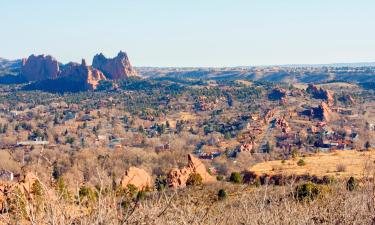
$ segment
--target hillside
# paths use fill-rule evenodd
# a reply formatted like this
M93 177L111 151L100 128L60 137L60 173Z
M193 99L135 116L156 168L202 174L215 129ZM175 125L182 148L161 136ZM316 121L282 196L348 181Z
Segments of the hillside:
M352 176L358 178L372 177L374 169L375 151L368 151L364 152L354 151L334 151L336 152L324 153L320 153L304 157L298 157L287 160L283 160L269 161L257 164L252 167L248 170L260 176L265 174L271 176L276 175L294 176L307 175L321 177L328 176L338 178L348 178ZM304 165L298 165L301 159L304 163Z

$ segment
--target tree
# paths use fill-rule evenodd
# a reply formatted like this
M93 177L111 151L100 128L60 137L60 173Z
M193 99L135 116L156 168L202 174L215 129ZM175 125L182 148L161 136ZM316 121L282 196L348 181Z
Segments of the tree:
M225 190L224 189L220 189L218 192L218 199L221 200L225 199L227 196L227 194Z
M243 178L239 172L232 172L230 176L230 177L229 181L233 183L238 183L236 184L242 183Z
M297 163L298 166L302 166L306 165L306 162L302 159L300 159Z
M186 183L186 185L191 186L198 186L203 184L203 180L200 174L196 173L191 173Z
M365 141L367 142L364 144L365 149L369 150L367 149L371 148L371 145L369 141Z
M273 147L268 140L265 146L264 151L265 153L269 153L273 151Z
M294 194L295 198L299 201L305 201L309 202L315 200L321 193L319 186L311 182L306 182L308 183L301 184L297 186L296 186Z
M346 187L348 191L354 191L357 187L357 183L354 177L350 177L348 181L347 182Z

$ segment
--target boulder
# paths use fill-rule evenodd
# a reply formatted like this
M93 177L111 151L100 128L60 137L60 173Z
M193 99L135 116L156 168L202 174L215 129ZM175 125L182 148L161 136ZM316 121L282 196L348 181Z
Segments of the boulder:
M92 66L97 69L98 69L104 73L107 77L107 78L115 80L127 79L129 77L133 76L137 76L136 72L133 68L126 53L121 51L120 51L116 57L114 58L107 58L101 53L94 56Z
M122 178L121 181L121 187L126 189L129 184L133 185L139 189L139 190L143 190L147 188L151 188L153 185L151 176L144 170L136 167L130 167L125 173Z
M28 59L23 59L22 62L21 71L21 75L25 80L30 81L38 81L48 79L56 79L58 76L60 71L59 68L59 64L56 59L49 55L45 56L46 55L42 55L34 56L36 55L32 55L27 58Z
M203 183L210 183L215 182L215 178L208 173L206 168L204 164L197 158L195 157L191 154L189 154L188 157L188 165L185 167L181 169L172 169L168 175L167 180L169 186L174 188L178 188L185 187L186 183L189 178L191 174L195 173L199 174L202 178Z

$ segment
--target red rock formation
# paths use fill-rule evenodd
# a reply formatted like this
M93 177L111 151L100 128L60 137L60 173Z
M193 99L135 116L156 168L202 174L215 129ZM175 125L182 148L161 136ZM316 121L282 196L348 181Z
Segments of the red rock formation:
M106 80L106 78L104 74L100 71L90 66L87 66L85 60L82 60L82 64L72 63L67 64L61 74L61 77L63 77L76 82L83 83L84 86L83 89L88 90L95 90L99 84L100 80Z
M208 183L215 182L215 178L210 175L207 171L205 165L198 159L191 154L189 154L188 157L188 166L181 169L172 169L168 175L167 181L169 186L174 188L185 187L188 179L191 174L195 173L199 174L202 178L203 183Z
M285 119L285 117L281 117L283 118L277 118L275 122L276 127L280 128L284 134L285 133L286 133L290 131L290 128L288 123Z
M120 51L116 57L111 59L112 58L107 58L101 53L97 55L94 56L92 66L100 70L110 79L118 80L122 79L126 79L129 77L138 75L131 65L128 57L126 53Z
M324 88L319 88L316 86L312 84L309 84L307 89L306 90L307 92L312 94L314 98L321 99L322 99L326 100L329 106L333 106L334 104L334 100L332 92L328 90L322 89Z
M345 95L339 98L339 100L346 103L351 105L355 104L355 100L351 95L347 94L348 95Z
M139 190L143 190L147 188L151 188L153 185L151 176L144 170L136 167L130 167L125 173L122 178L121 181L121 187L126 189L129 184L133 185L139 189Z
M253 143L244 143L246 144L242 144L239 149L239 152L251 152L253 148Z
M275 114L275 110L271 109L269 110L267 110L264 115L263 122L266 124L268 124L274 116Z
M59 73L59 64L56 59L49 55L45 56L46 55L40 55L38 56L32 55L27 58L29 59L23 59L22 61L21 74L27 81L38 81L48 79L55 79L58 77Z
M322 102L318 107L313 109L314 118L315 117L316 117L324 121L325 121L329 122L332 118L332 112L328 105L324 102Z

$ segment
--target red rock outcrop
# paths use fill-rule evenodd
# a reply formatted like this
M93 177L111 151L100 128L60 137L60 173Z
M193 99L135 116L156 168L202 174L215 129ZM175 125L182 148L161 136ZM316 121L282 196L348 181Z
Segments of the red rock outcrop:
M309 84L306 90L309 94L310 92L314 98L326 100L329 106L333 106L334 102L333 94L331 91L323 89L324 88L319 88L316 86L312 84Z
M116 57L114 58L107 58L101 53L94 56L92 66L97 69L101 70L107 77L107 78L115 80L126 79L129 77L133 76L137 76L137 73L133 68L126 53L121 51L120 51Z
M198 159L191 154L189 154L188 157L188 165L185 167L181 169L172 169L168 175L167 181L169 186L174 188L185 187L188 179L191 174L195 173L199 174L202 178L203 183L210 183L215 182L215 178L208 173L204 164Z
M106 78L104 74L100 71L96 69L91 66L87 66L85 60L82 60L82 64L72 63L67 64L64 69L61 73L61 77L63 77L71 81L75 81L81 83L85 84L84 85L83 89L88 90L95 90L99 84L100 80L106 80Z
M339 98L339 100L346 103L351 105L355 104L355 100L351 95L347 94L348 95L344 95Z
M129 184L133 185L139 189L139 190L143 190L147 188L151 188L153 185L151 176L144 170L136 167L130 167L125 173L122 178L121 181L121 187L126 189Z
M55 79L58 77L59 73L59 64L56 59L49 55L45 56L46 55L40 55L38 56L32 55L27 58L22 60L21 75L28 81L38 81L48 79Z
M285 119L285 117L280 117L282 118L277 118L275 122L275 126L281 129L283 133L286 133L290 131L290 128L288 123Z
M254 149L253 148L254 143L244 143L246 144L242 144L239 149L239 152L250 152Z
M318 118L324 121L330 121L332 118L332 112L328 105L324 102L322 102L318 107L313 109L313 111L314 117Z

